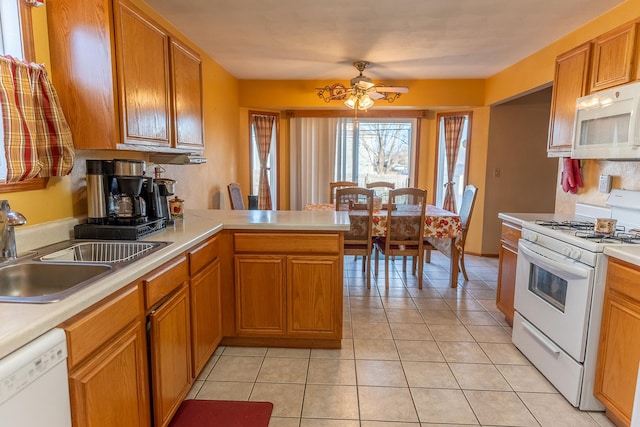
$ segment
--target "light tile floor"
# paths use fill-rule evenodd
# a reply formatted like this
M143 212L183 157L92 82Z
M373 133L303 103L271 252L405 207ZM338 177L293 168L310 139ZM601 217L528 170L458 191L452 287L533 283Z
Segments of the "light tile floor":
M448 288L448 258L433 251L431 264L426 264L422 290L418 289L416 277L402 272L402 265L399 259L394 263L389 289L384 288L383 266L368 290L360 262L345 256L343 342L340 350L219 347L190 391L188 398L269 401L274 403L270 427L297 427L452 426L465 425L504 426L613 426L602 412L580 412L572 407L511 343L511 330L494 304L497 275L497 259L466 256L466 267L471 280L465 283L461 275L458 289Z

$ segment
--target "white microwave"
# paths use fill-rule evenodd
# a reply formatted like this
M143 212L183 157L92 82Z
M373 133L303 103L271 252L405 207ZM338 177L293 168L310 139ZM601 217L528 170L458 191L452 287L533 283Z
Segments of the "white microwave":
M640 81L606 90L600 91L577 99L571 155L572 158L581 159L633 159L640 160Z

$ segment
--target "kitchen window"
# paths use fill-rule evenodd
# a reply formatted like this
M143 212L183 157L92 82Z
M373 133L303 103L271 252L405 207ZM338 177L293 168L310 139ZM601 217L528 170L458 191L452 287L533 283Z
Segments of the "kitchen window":
M394 183L396 188L405 188L411 186L411 180L415 147L416 127L417 119L387 118L374 118L372 119L358 119L357 122L351 119L343 119L344 131L339 131L337 154L336 181L351 181L356 182L363 187L370 182L384 181Z

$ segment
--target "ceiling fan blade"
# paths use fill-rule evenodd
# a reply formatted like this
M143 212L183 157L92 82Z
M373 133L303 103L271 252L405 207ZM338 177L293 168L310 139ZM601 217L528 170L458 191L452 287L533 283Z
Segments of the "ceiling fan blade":
M383 86L379 85L377 86L376 87L376 91L382 93L390 92L403 93L408 93L409 90L408 87L392 86Z
M375 91L372 91L368 93L368 96L373 100L377 100L384 99L385 97L385 95L381 93L379 93Z
M375 86L372 82L364 80L361 80L357 82L357 86L365 90L372 88L374 86Z

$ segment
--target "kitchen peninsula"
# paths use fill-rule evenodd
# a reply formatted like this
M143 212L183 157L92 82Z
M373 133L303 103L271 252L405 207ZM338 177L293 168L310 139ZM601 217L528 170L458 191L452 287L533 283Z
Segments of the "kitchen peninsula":
M342 323L342 251L343 232L349 229L348 215L339 212L186 210L184 219L162 232L144 239L150 241L169 241L170 245L114 273L59 302L46 304L1 303L0 311L0 358L68 319L195 247L215 235L220 236L219 255L221 266L221 279L224 334L239 344L257 344L271 338L283 345L301 344L305 339L315 346L312 321L319 321L320 335L327 339L327 346L339 345ZM16 230L18 251L22 253L68 238L76 221L71 219ZM273 315L260 310L277 299L280 305L277 329L273 324L261 325L257 322L274 320ZM311 279L314 274L330 274L333 279L330 284ZM254 296L245 291L261 284L265 294ZM331 315L324 313L318 317L322 305L332 311ZM282 276L263 276L264 271L277 272ZM265 262L278 268L263 269ZM336 329L330 333L327 329L329 322ZM236 302L244 310L236 314ZM239 287L244 293L239 296L234 290ZM260 307L251 305L261 301ZM276 297L271 291L281 292ZM315 287L323 285L324 290ZM329 299L328 290L333 293Z

